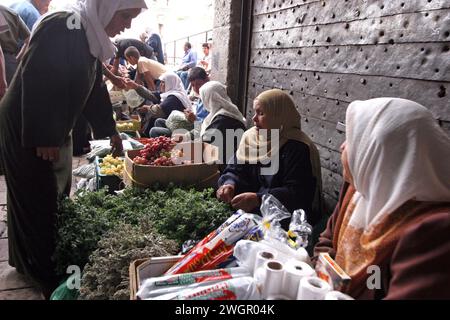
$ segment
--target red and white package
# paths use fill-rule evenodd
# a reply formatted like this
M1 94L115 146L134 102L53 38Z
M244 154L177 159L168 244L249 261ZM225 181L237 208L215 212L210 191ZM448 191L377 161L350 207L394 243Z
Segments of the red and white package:
M241 278L233 279L207 286L203 286L193 289L188 289L173 293L157 297L151 300L262 300L261 296L257 288L255 279L251 277L243 277Z
M172 275L152 278L145 280L137 294L138 299L142 300L167 294L180 291L186 289L193 289L202 286L225 281L227 280L251 276L250 272L246 268L238 267L239 268L221 269L217 270L203 271L192 273Z
M238 212L229 219L219 228L204 239L191 250L185 257L166 272L166 275L180 274L185 273L190 273L203 270L214 270L222 263L232 256L235 244L240 240L253 228L260 222L260 218L252 214L248 214L243 212Z

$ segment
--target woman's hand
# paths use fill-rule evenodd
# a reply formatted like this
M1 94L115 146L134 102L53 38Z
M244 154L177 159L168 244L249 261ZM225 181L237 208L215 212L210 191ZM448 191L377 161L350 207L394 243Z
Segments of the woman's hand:
M223 186L219 188L216 194L217 198L222 201L226 203L231 204L233 198L235 194L235 186L233 185L223 185Z
M118 157L123 156L123 147L122 140L120 136L121 135L115 135L110 138L110 144L112 148L112 153L113 157Z
M149 106L145 105L137 109L138 112L144 114L148 113L150 110L151 106Z
M124 79L125 81L125 85L127 90L133 90L131 89L135 90L139 88L141 86L134 81L130 79Z
M56 162L58 162L60 157L60 148L58 147L39 147L35 150L37 150L37 157L41 158L45 161Z
M127 88L127 84L125 79L121 77L117 76L113 76L115 77L111 77L110 81L112 82L114 86L120 89L125 89Z
M192 123L196 123L194 122L197 121L197 117L196 116L192 110L184 110L184 114L185 114L187 120Z
M244 193L237 196L232 199L231 204L234 209L239 210L239 209L249 213L254 211L256 209L261 205L261 202L259 198L256 193Z

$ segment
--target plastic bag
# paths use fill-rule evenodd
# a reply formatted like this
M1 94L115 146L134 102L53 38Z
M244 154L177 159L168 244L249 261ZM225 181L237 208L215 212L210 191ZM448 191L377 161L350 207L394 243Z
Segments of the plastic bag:
M144 98L139 95L136 91L137 90L128 90L130 91L123 90L122 92L125 98L127 103L131 109L139 108L140 107L144 104L145 100Z
M75 279L75 277L79 277L79 275L73 275L70 277L65 281L55 290L51 296L50 300L57 301L64 301L77 300L79 296L79 290L75 289L69 289L67 285L67 283L72 283Z
M127 134L122 132L121 134L120 132L120 136L123 141L128 141L133 149L133 150L137 150L142 149L146 146L145 145L136 140Z
M87 164L80 167L72 171L73 176L86 179L90 179L94 177L95 177L95 164L93 163L91 164Z
M288 235L289 239L288 242L291 247L295 249L304 248L308 247L309 241L310 236L311 238L313 227L307 222L305 210L298 210L293 213L293 215L289 229Z
M260 210L262 215L262 223L249 232L245 239L255 241L259 241L267 237L275 238L281 241L287 242L287 236L281 226L280 221L290 218L291 216L290 212L286 209L278 199L271 195L264 195L262 198L262 202Z
M188 289L175 293L164 295L156 298L153 300L263 300L258 290L255 279L251 277L243 277L241 278L233 279L207 286L202 286L195 289Z
M206 271L177 275L171 275L162 277L152 278L145 280L137 294L138 299L143 300L175 292L178 292L185 289L193 289L202 286L237 278L250 276L250 272L245 268L234 268L230 269L225 269Z
M190 131L194 128L194 124L189 121L186 117L184 113L180 111L172 111L172 112L169 116L166 121L166 124L167 128L173 132L177 130L183 129L189 131Z

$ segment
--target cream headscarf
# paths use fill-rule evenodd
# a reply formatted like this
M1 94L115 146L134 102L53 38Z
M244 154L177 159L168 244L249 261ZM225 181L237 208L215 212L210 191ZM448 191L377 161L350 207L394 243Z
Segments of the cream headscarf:
M385 98L381 98L365 101L356 101L349 106L347 113L347 148L349 165L357 193L353 200L356 206L349 223L354 228L367 230L371 226L375 225L408 201L413 200L427 202L450 202L450 139L437 124L430 111L415 102L401 99Z
M309 146L311 163L314 176L317 182L315 197L313 204L313 210L322 214L322 183L320 157L318 150L312 141L301 129L301 117L297 110L293 101L290 96L281 90L277 89L262 92L255 100L259 101L268 121L268 129L273 130L280 130L279 133L280 140L278 144L271 144L270 135L261 135L255 126L246 132L243 137L236 155L239 161L244 162L251 163L267 161L273 157L279 156L279 149L286 144L289 140L293 140L301 142Z
M222 115L235 119L241 122L245 125L245 121L244 117L237 107L237 106L233 104L227 93L226 87L219 82L215 81L209 81L201 87L200 92L200 96L205 108L209 113L209 114L205 119L202 124L200 136L203 136L206 130L217 116Z
M105 61L113 57L115 53L115 48L105 30L106 26L110 23L114 15L118 11L128 9L143 9L147 8L146 4L144 0L79 0L73 8L74 11L80 14L82 24L85 29L90 49L91 54L101 61Z
M190 107L191 103L183 86L181 80L178 75L173 72L167 72L160 76L159 80L164 81L165 85L165 92L161 94L161 101L164 101L168 96L173 95L177 97L184 106L186 108Z

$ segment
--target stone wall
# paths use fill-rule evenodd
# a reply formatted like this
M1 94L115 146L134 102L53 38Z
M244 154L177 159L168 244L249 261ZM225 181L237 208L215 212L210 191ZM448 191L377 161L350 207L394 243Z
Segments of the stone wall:
M216 1L216 29L218 38L213 39L216 45L218 41L228 44L217 50L217 78L231 86L233 93L233 75L240 72L248 72L248 86L246 100L248 118L252 113L252 101L260 92L272 88L280 88L291 94L303 118L302 127L318 146L322 159L324 192L329 212L335 206L342 182L339 146L345 139L345 133L338 130L338 122L345 122L345 112L349 102L384 96L405 98L417 101L430 109L446 131L450 133L450 0L436 0L288 0L253 0L252 17L247 17L252 23L252 39L250 43L249 67L245 70L237 70L233 60L237 53L233 33L237 27L235 9L240 1L224 1ZM226 41L230 34L230 42Z
M241 25L241 18L242 0L215 0L214 4L215 8L214 27L213 34L212 67L211 78L228 85L228 93L234 102L238 104L238 80L239 76L238 69L238 64L240 53L239 47L240 43ZM243 109L246 106L239 106Z

